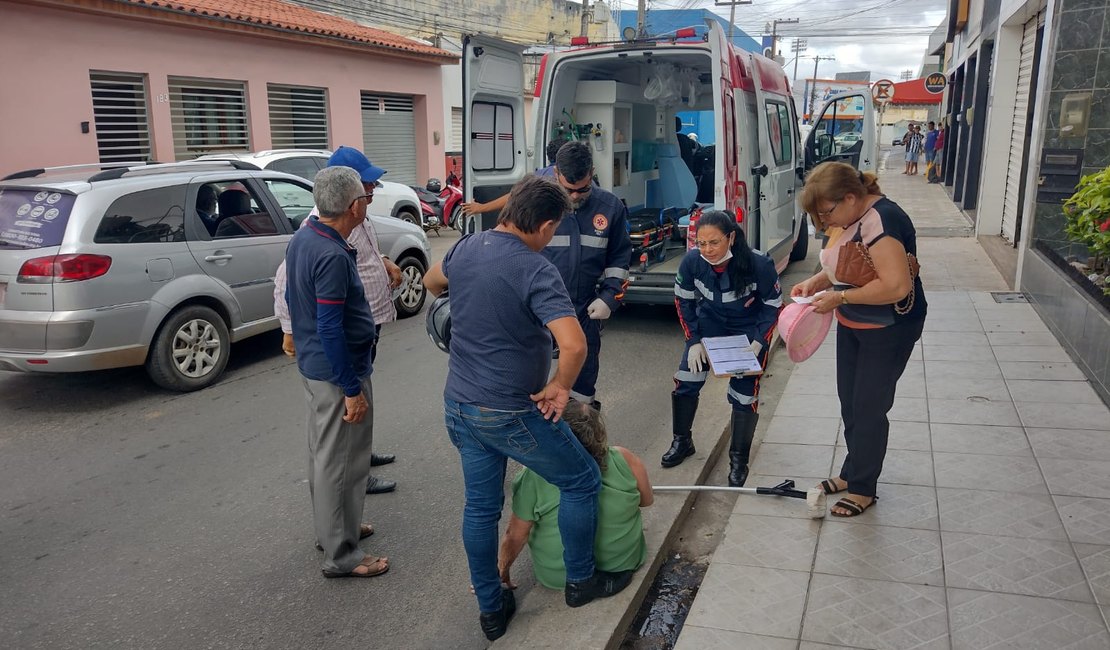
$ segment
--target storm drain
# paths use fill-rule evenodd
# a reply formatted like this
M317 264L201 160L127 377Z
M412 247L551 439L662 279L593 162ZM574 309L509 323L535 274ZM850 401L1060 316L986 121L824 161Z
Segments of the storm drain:
M1004 303L1029 303L1028 297L1022 292L991 292L991 295L996 303L1006 304Z
M677 554L671 554L659 570L625 638L620 646L621 650L662 650L674 647L708 567L705 561L692 561Z

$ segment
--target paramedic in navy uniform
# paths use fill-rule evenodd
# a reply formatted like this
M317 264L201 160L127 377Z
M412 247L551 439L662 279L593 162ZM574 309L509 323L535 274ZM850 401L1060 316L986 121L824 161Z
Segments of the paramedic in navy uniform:
M673 444L661 461L662 467L674 467L695 452L691 429L698 405L699 393L709 374L708 356L701 341L703 337L746 335L761 364L765 366L770 342L783 303L778 274L771 258L749 247L742 229L728 211L709 211L697 221L696 241L698 249L689 251L681 262L675 283L676 305L686 339L685 349L675 376L675 388L672 397ZM729 486L742 487L748 475L748 461L757 421L758 375L730 378L727 400L732 405Z
M588 348L586 360L570 393L571 397L600 410L600 404L595 398L595 387L599 372L599 357L601 346L599 321L609 318L621 304L629 275L628 271L632 247L629 235L627 208L615 195L593 184L593 161L590 147L582 142L568 142L559 149L555 162L555 178L570 194L572 209L562 219L554 236L543 252L559 271L586 336Z

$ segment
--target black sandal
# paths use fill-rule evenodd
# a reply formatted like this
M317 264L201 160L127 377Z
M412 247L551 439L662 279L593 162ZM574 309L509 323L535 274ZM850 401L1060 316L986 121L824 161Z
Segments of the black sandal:
M820 486L826 495L831 495L846 491L849 488L837 488L832 478L820 481Z
M831 514L834 516L843 518L854 517L862 514L871 507L879 500L876 495L866 506L860 506L857 502L846 497L842 498L834 504ZM849 511L849 514L836 513L835 508L841 508Z

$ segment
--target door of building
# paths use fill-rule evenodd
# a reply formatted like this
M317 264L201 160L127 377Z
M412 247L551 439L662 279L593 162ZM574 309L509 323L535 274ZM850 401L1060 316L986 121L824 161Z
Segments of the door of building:
M363 140L364 152L374 164L387 170L388 174L382 179L416 186L416 152L414 102L411 96L377 94L363 91L361 95L361 108L363 127Z
M1023 209L1026 172L1028 168L1028 156L1027 145L1031 134L1032 98L1035 87L1037 52L1040 40L1038 36L1044 24L1045 12L1041 11L1038 15L1027 22L1023 30L1012 130L1010 135L1006 182L1004 194L1001 235L1015 247L1018 243Z

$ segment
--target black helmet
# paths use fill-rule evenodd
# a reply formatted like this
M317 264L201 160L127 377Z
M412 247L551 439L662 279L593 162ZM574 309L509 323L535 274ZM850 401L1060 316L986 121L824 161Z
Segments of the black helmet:
M440 349L445 352L449 352L451 333L451 325L450 304L448 292L444 292L433 301L426 313L426 329L431 340Z
M442 191L442 186L440 180L437 178L432 178L427 181L425 188L428 191L437 194Z

